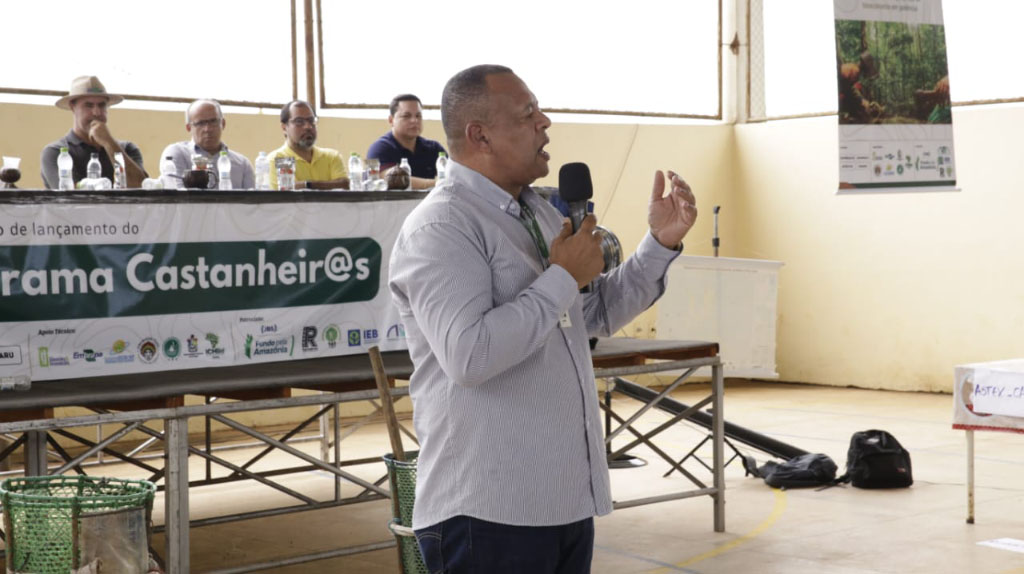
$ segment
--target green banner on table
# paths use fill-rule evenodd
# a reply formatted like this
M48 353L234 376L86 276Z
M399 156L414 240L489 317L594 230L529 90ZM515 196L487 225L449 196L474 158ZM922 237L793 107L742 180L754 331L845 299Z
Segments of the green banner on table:
M41 380L298 359L365 352L373 344L385 350L405 349L405 332L386 288L387 262L400 225L417 200L252 204L206 203L88 203L0 204L0 376L27 374Z

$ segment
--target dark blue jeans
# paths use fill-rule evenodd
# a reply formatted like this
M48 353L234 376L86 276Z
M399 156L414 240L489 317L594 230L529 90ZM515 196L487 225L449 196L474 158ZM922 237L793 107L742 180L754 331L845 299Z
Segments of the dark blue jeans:
M430 527L415 532L426 567L431 574L589 574L594 544L593 518L566 525L545 527L529 527L504 525L465 516L457 516Z

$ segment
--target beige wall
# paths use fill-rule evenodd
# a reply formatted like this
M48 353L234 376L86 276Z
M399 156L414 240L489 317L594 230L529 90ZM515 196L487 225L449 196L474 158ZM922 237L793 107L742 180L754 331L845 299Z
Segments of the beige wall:
M837 195L837 127L835 117L738 126L736 132L741 217L736 226L742 257L783 260L779 283L778 370L782 380L875 388L951 392L954 364L1020 357L1024 321L1024 258L1019 253L1024 237L1020 214L1024 211L1024 181L1014 167L1020 160L1019 145L1010 140L1015 125L1024 121L1024 109L1018 107L956 108L954 126L959 192Z

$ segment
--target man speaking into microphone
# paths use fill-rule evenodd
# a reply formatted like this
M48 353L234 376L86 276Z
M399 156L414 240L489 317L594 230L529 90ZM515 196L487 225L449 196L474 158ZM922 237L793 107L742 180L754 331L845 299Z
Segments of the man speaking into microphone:
M529 187L536 180L549 174L548 129L551 123L524 82L505 66L481 65L461 71L446 83L441 102L442 120L451 153L447 178L405 219L390 261L389 287L401 315L415 369L409 384L420 447L413 526L429 572L562 574L590 572L594 536L593 517L611 512L612 506L598 400L588 341L589 336L610 336L664 293L666 272L698 214L690 187L673 172L655 174L648 215L649 231L632 257L606 275L594 215L586 215L574 233L572 225Z

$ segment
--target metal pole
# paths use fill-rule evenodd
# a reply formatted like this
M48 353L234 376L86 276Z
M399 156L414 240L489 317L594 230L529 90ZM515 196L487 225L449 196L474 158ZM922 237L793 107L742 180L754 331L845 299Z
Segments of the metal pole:
M167 438L166 451L165 510L167 571L177 574L190 574L189 558L190 554L189 539L189 491L188 468L188 417L166 419L165 424Z
M44 430L31 430L26 432L27 439L25 445L25 472L26 476L43 476L47 475L47 439L48 433Z
M713 390L713 469L715 495L713 495L714 505L714 531L719 532L725 532L725 496L724 463L724 381L722 363L718 359L712 368Z
M975 524L975 515L974 511L975 503L975 492L974 439L974 430L966 430L967 452L967 517L966 522L969 524Z

